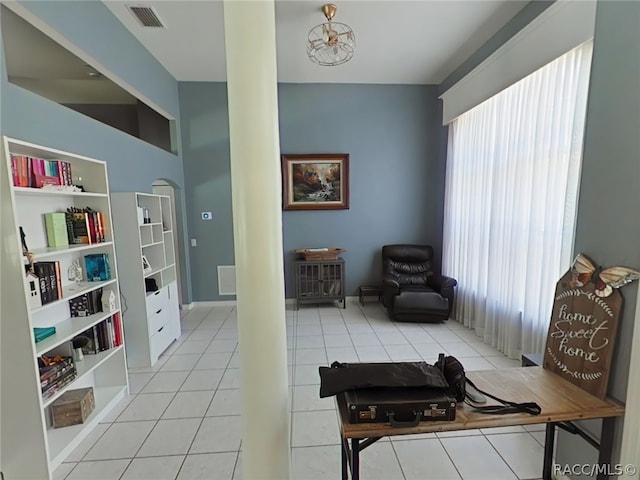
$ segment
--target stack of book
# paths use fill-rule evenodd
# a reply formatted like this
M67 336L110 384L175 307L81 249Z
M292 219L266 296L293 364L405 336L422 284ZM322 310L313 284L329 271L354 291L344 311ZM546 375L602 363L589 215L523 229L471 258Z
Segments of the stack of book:
M102 287L71 299L69 301L70 317L82 317L91 315L103 311L102 304Z
M35 262L33 265L33 270L39 279L40 293L40 297L42 305L47 304L62 298L62 282L60 268L60 263L57 261L47 261L43 262Z
M78 336L88 337L89 341L83 349L83 354L95 354L122 345L123 341L122 326L121 318L118 312L114 315L85 331Z
M54 327L35 327L33 328L34 332L34 335L35 343L37 343L41 341L50 336L54 335L56 332L56 328Z
M21 155L11 154L11 162L13 182L13 186L26 187L41 188L46 185L57 185L68 186L73 185L72 178L71 165L69 162L58 160L48 160Z
M59 390L74 380L77 376L76 368L71 357L46 357L44 356L38 359L40 375L40 381L43 400L51 397Z
M83 208L69 207L65 215L67 226L68 239L70 244L90 244L101 243L105 241L104 222L102 212L95 211L88 207Z

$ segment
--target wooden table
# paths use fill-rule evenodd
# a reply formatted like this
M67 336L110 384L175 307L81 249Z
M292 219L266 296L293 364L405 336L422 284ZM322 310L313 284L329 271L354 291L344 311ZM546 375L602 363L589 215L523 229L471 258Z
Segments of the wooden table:
M515 402L537 402L543 411L537 416L521 413L501 415L489 415L475 412L467 404L459 404L456 413L456 420L445 422L421 422L418 426L406 428L393 428L387 423L375 423L349 424L344 397L340 395L336 397L340 415L340 427L342 450L342 479L346 480L349 472L352 480L359 480L359 452L383 437L390 436L534 424L547 423L543 471L543 479L551 480L553 445L557 422L603 418L602 433L600 441L599 464L610 464L611 458L614 419L624 414L624 404L612 399L601 400L542 367L521 367L496 370L467 372L467 376L480 388L501 398ZM599 475L598 480L607 478Z

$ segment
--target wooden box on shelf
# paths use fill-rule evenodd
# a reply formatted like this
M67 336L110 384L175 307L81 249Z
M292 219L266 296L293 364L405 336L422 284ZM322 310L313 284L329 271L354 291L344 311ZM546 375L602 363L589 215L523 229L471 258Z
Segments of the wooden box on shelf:
M296 249L295 252L299 257L307 261L320 260L334 260L338 258L340 254L347 250L340 248L304 248L302 249Z
M54 428L59 428L84 423L87 418L93 411L95 407L95 399L92 387L78 389L67 391L54 402L51 406L51 415Z

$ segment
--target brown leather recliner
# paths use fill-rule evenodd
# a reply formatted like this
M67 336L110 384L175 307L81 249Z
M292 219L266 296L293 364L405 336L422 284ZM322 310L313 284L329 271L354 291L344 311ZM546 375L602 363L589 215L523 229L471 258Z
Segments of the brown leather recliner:
M430 246L397 244L399 245L386 245L382 247L383 279L382 300L391 318L398 321L425 322L441 322L447 320L453 306L454 298L454 288L457 284L456 280L432 271L433 248Z

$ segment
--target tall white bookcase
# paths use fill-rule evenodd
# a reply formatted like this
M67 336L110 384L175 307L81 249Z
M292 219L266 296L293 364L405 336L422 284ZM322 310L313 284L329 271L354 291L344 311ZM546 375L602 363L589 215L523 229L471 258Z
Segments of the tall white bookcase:
M0 454L4 479L50 479L53 471L128 392L127 364L124 344L92 355L85 355L83 360L75 362L78 377L49 397L43 399L38 361L38 357L71 353L71 338L121 312L118 300L114 311L106 311L83 317L71 317L68 301L102 286L104 292L119 291L106 166L105 162L2 136L2 156L4 164L0 166L0 261L1 267L0 330ZM74 245L52 248L47 247L47 235L43 213L64 212L68 207L89 208L102 212L105 241L100 243ZM69 162L73 176L85 191L64 191L14 186L10 154ZM25 282L25 261L19 230L22 226L27 245L37 261L59 261L63 297L44 305L33 304ZM63 393L83 387L93 387L96 407L84 423L61 428L53 428L50 407ZM84 271L84 254L108 254L112 279L104 281L84 281L77 285L68 279L67 270L73 260L78 259ZM33 327L56 327L56 334L35 343Z
M149 367L155 364L161 354L181 333L178 293L176 275L175 248L171 226L171 200L169 196L135 192L113 192L111 196L114 210L115 236L122 290L122 296L125 303L124 319L127 347L127 358L129 367ZM158 289L153 291L152 285Z

